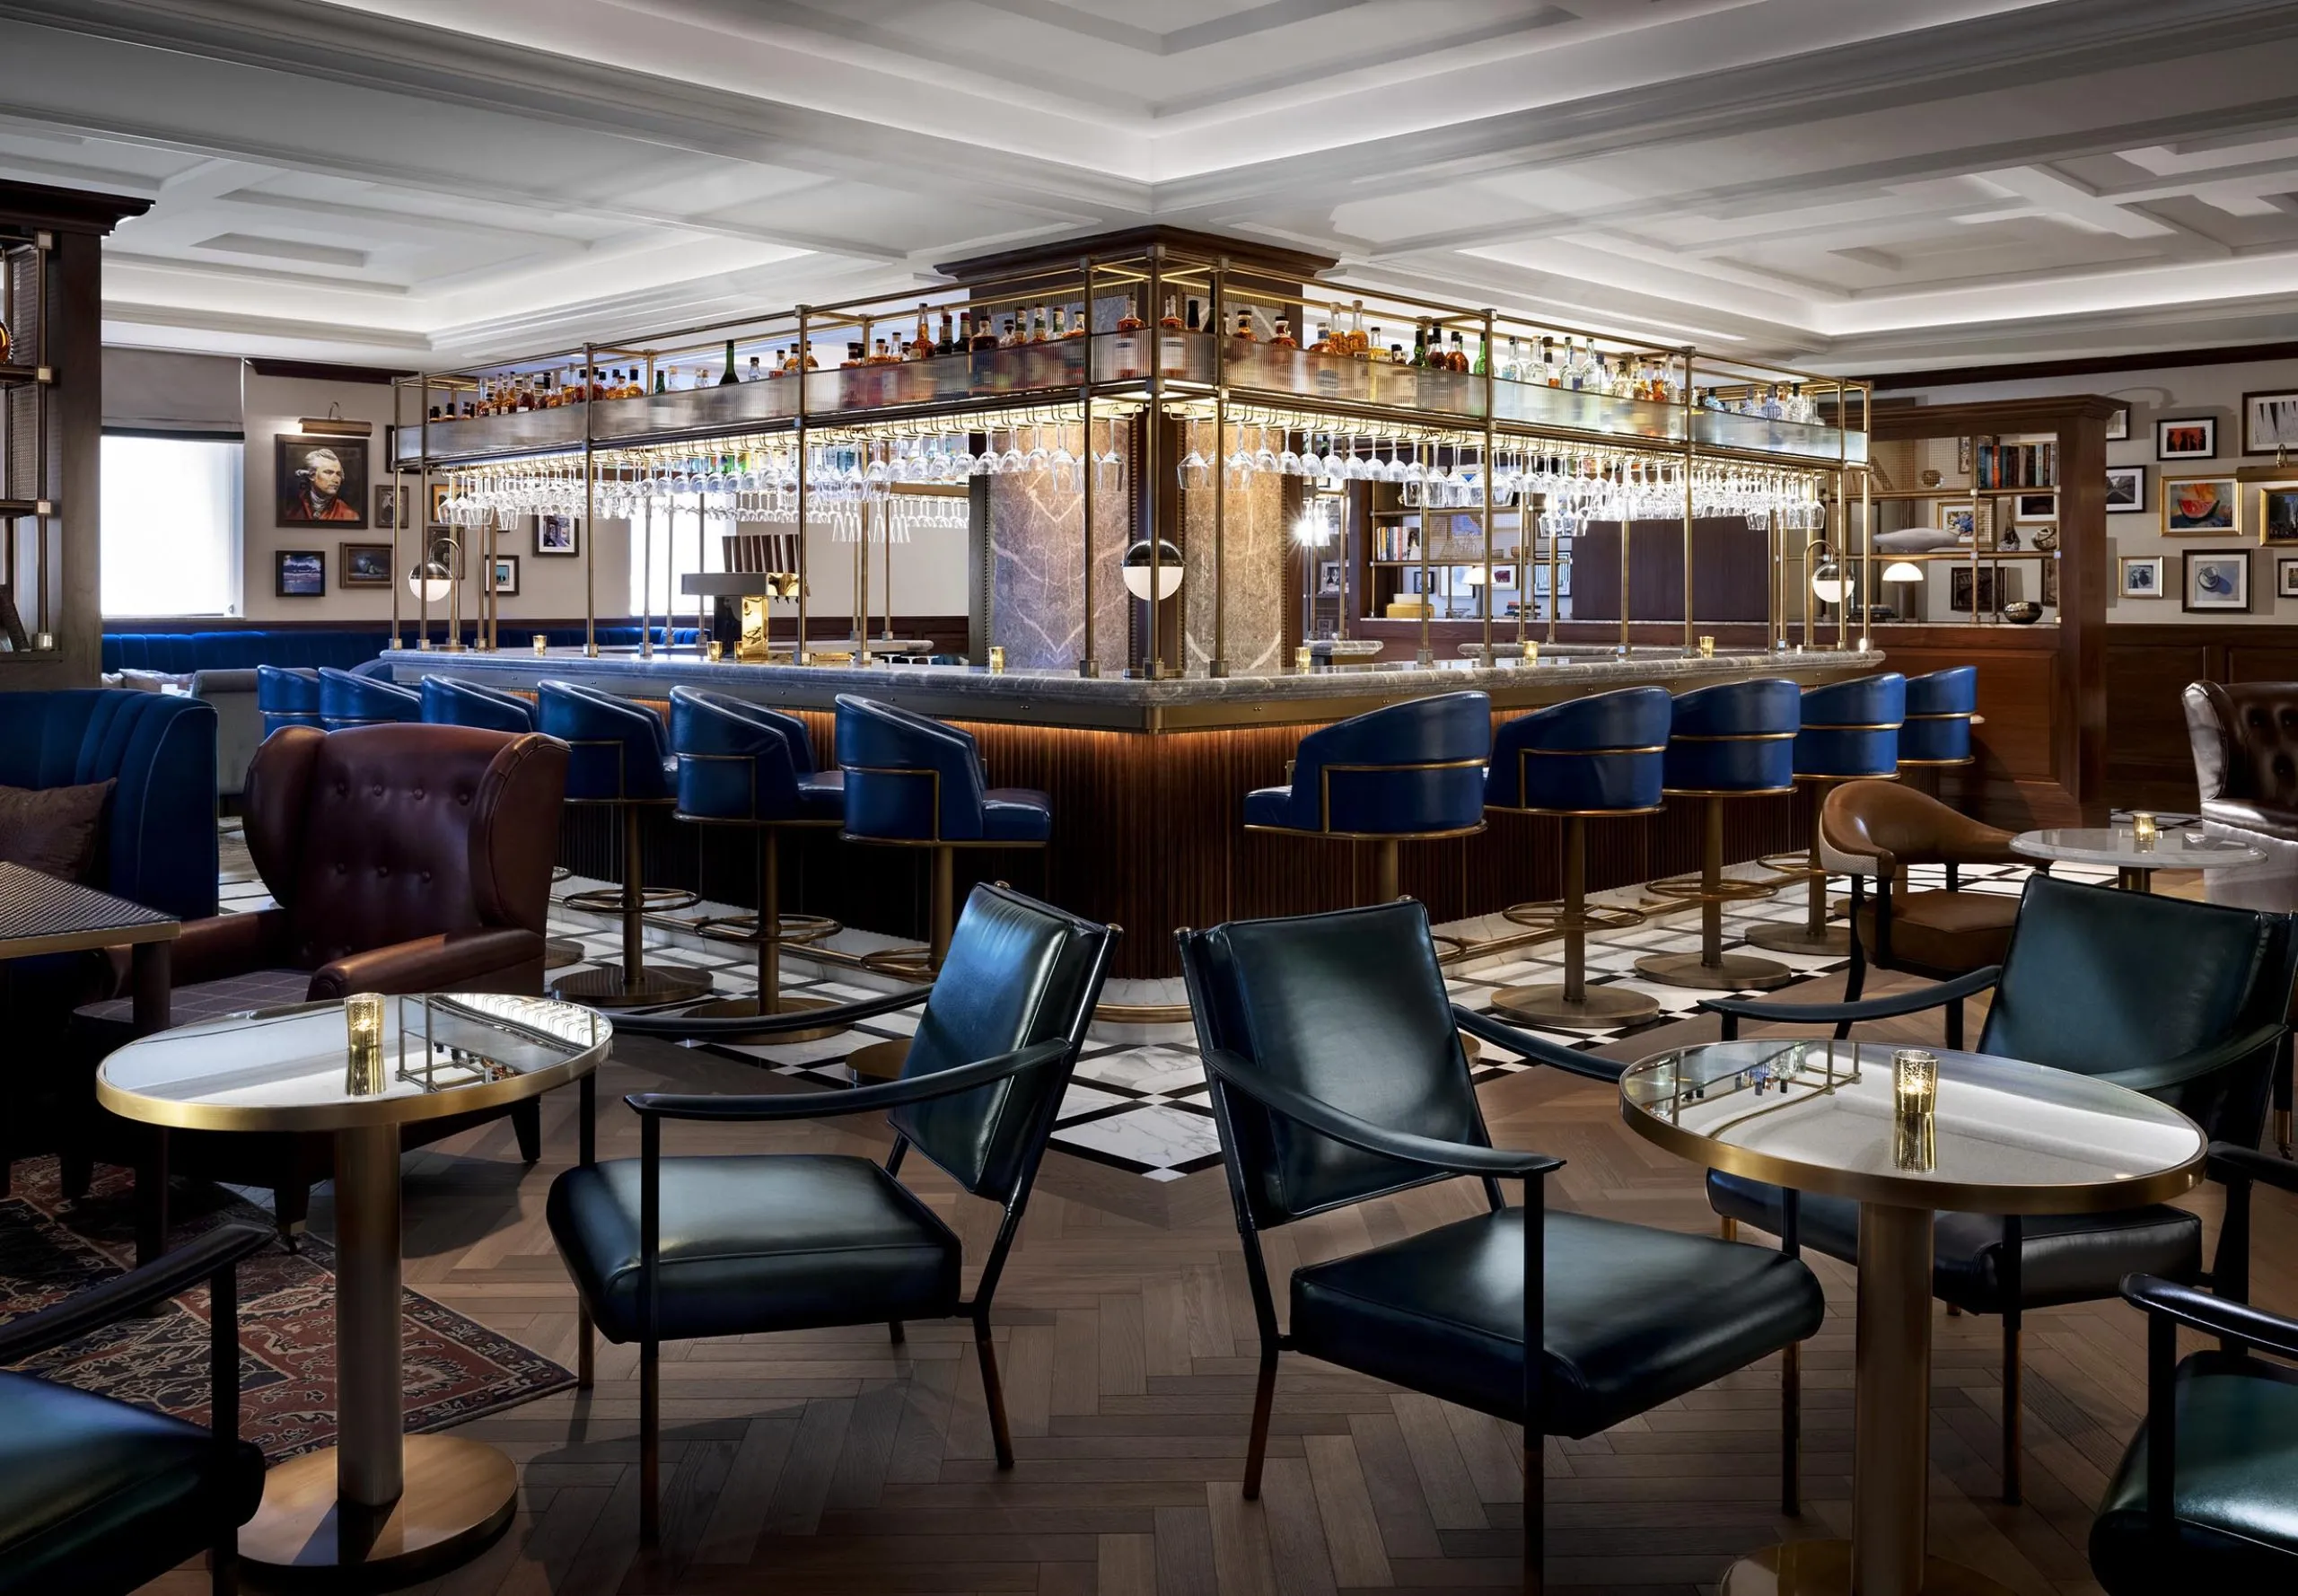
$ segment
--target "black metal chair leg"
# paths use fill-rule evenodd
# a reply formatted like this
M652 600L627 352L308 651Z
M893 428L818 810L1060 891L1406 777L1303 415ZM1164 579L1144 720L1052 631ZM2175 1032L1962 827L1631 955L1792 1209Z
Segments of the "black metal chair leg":
M1265 1352L1259 1364L1242 1493L1247 1501L1259 1498L1267 1434L1272 1415L1274 1388L1277 1368L1277 1353L1272 1348Z
M2022 1502L2022 1356L2023 1235L2022 1219L2012 1215L2004 1221L2003 1246L1997 1274L2004 1303L2002 1390L2002 1501L2011 1506Z
M976 1348L983 1382L985 1399L989 1416L998 1467L1009 1470L1014 1464L1011 1435L987 1320L978 1316L974 1322Z
M587 1390L594 1388L595 1375L594 1329L586 1305L578 1305L576 1362L576 1385L578 1390Z
M906 1342L906 1332L903 1321L897 1320L889 1321L888 1328L891 1343L898 1346L902 1345Z
M1800 1419L1801 1414L1800 1343L1790 1343L1782 1353L1782 1511L1790 1516L1800 1516ZM1782 1193L1781 1250L1790 1258L1800 1258L1800 1194L1791 1188Z
M531 1098L513 1105L510 1117L522 1162L528 1164L537 1163L542 1156L542 1138L539 1100Z
M659 1378L659 1344L652 1339L643 1339L640 1351L640 1464L641 1468L640 1544L650 1548L659 1544L661 1513Z

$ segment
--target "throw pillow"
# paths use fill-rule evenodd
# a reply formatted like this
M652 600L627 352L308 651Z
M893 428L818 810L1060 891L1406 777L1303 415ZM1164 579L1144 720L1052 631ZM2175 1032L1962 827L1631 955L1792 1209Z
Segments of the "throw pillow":
M13 863L69 881L84 881L96 861L101 837L100 828L115 781L110 778L99 783L40 790L0 786L0 862Z

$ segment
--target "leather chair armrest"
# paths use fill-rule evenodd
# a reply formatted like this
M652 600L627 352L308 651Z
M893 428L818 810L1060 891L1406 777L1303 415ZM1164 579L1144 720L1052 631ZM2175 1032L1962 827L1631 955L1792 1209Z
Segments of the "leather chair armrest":
M1451 1142L1396 1131L1359 1118L1259 1072L1237 1053L1215 1048L1203 1055L1206 1070L1228 1086L1270 1110L1352 1147L1448 1173L1533 1180L1564 1166L1565 1160L1543 1153Z
M658 1014L617 1013L613 1022L618 1033L652 1036L681 1040L718 1037L732 1039L834 1025L843 1027L918 1004L931 996L931 985L917 985L882 995L823 1009L795 1010L776 1016L708 1018L682 1013Z
M322 967L313 976L310 996L314 1000L336 998L355 992L405 994L450 990L542 960L544 940L534 932L514 927L490 927L437 934L348 955Z
M1617 1084L1626 1065L1621 1061L1566 1048L1531 1034L1494 1017L1481 1014L1455 1004L1452 1015L1460 1029L1483 1040L1521 1055L1534 1062L1610 1084Z
M954 1095L1059 1062L1071 1048L1066 1039L1056 1039L973 1063L846 1092L811 1092L767 1095L709 1095L641 1093L626 1096L626 1103L646 1121L649 1132L658 1118L727 1121L776 1121L848 1116Z
M2136 1274L2124 1277L2119 1289L2124 1299L2150 1315L2160 1315L2202 1332L2269 1350L2286 1357L2298 1359L2298 1321L2153 1276Z
M1730 998L1701 999L1698 1007L1725 1016L1724 1040L1736 1039L1736 1023L1741 1020L1801 1024L1835 1024L1901 1016L1922 1012L1972 995L1995 985L2001 976L2001 966L1987 966L1952 980L1876 998L1847 1003L1786 1004Z
M2298 1162L2227 1142L2212 1142L2207 1152L2207 1179L2223 1183L2257 1181L2270 1185L2283 1190L2298 1194Z
M0 1364L13 1364L75 1339L88 1332L170 1299L235 1267L241 1260L270 1246L274 1236L271 1227L227 1223L128 1272L0 1328Z
M2185 688L2182 699L2200 800L2205 803L2230 796L2230 780L2234 760L2232 729L2234 712L2223 688L2220 684L2197 681Z
M288 920L285 910L271 908L250 913L221 915L186 923L171 951L171 977L173 986L186 987L278 966Z
M2285 1028L2278 1022L2259 1027L2207 1048L2197 1049L2162 1063L2141 1065L2121 1071L2102 1073L2092 1077L2145 1093L2157 1092L2217 1073L2253 1053L2276 1045Z

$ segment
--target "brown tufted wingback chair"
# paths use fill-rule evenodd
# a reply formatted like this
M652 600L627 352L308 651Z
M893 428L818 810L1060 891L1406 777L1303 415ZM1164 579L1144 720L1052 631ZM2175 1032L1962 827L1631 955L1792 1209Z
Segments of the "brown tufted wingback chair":
M180 1024L241 1010L338 998L353 992L403 994L452 990L541 995L549 889L569 750L556 739L443 724L386 723L333 732L288 726L264 741L249 769L243 796L248 849L276 907L186 923L173 957L172 1019ZM310 1183L331 1170L328 1137L177 1133L169 1141L176 1170L274 1188L281 1229L292 1235L303 1218ZM101 1055L127 1038L125 1001L80 1011L91 1053ZM531 1100L507 1109L526 1161L540 1157L539 1105ZM409 1144L434 1140L507 1111L500 1110L410 1126ZM118 1144L116 1128L93 1139Z

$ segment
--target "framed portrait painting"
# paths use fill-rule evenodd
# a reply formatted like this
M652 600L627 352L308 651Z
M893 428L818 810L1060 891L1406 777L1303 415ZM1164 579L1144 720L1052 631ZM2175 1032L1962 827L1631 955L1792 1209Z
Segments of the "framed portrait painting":
M322 598L327 591L325 556L322 550L283 550L275 552L275 596L281 598Z
M368 441L356 438L313 437L284 434L275 435L275 470L276 524L282 527L366 528L369 496Z
M2183 550L2182 554L2184 612L2248 612L2250 608L2250 557L2249 549Z
M2237 480L2230 476L2162 478L2161 503L2161 527L2163 536L2215 536L2241 533L2241 495Z
M2218 455L2215 417L2159 418L2156 423L2156 454L2159 461L2214 459Z

